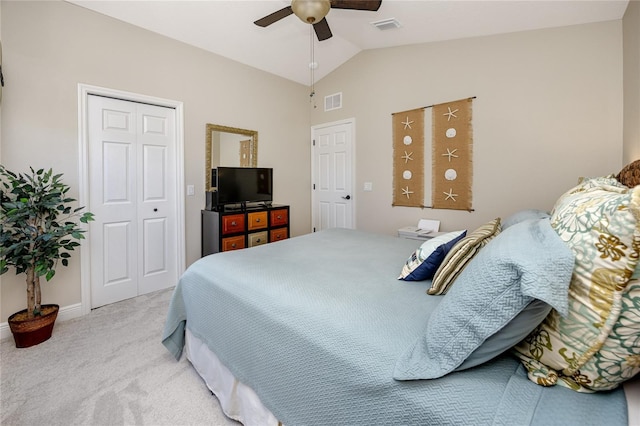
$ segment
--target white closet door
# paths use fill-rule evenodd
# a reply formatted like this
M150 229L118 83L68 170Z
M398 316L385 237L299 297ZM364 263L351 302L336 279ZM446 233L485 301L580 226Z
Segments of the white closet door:
M170 160L175 154L175 110L168 108L90 95L88 99L89 123L89 154L90 196L89 211L95 214L96 220L90 224L91 242L91 304L93 308L175 285L177 262L175 234L176 171Z

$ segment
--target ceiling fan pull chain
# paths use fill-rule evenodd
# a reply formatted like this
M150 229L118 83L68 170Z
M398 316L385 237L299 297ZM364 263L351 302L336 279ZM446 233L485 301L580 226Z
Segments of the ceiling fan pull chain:
M315 92L315 69L317 65L315 61L314 40L314 29L310 24L310 61L309 65L310 71L310 98L313 99Z

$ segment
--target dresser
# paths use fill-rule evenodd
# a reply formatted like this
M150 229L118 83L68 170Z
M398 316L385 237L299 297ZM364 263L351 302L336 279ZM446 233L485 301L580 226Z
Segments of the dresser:
M289 237L289 205L273 205L269 207L248 208L244 210L221 211L201 210L202 225L201 254L203 256L224 251L242 249L285 239Z

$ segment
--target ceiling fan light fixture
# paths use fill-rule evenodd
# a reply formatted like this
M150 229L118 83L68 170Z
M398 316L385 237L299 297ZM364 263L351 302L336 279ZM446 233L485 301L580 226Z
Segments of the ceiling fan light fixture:
M292 0L291 4L291 8L296 16L302 21L309 24L313 24L319 22L327 15L330 10L331 6L330 0Z

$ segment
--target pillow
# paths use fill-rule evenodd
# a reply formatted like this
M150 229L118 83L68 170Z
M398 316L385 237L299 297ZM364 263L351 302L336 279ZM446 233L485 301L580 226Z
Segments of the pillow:
M432 295L438 295L445 294L456 278L471 259L475 256L477 252L500 232L500 218L496 218L473 231L472 233L456 243L446 256L434 275L431 286L426 293Z
M619 182L614 175L608 175L606 176L590 177L586 177L580 178L577 186L570 189L566 192L556 201L556 205L558 205L560 201L567 197L571 196L578 192L586 191L595 188L600 188L603 186L608 186L617 187L623 189L627 189L627 187Z
M635 280L640 279L640 261L636 266L632 275L630 279Z
M423 243L407 260L398 279L409 281L415 281L431 279L446 255L456 243L466 235L466 230L452 232L432 238Z
M545 386L559 384L581 392L590 392L613 389L640 370L638 328L639 303L637 290L629 292L628 283L637 265L640 246L640 228L638 222L640 215L640 186L630 189L605 177L581 183L560 198L552 211L551 223L556 232L576 256L569 292L569 314L564 318L552 311L542 324L514 349L527 369L530 380Z
M522 340L542 322L552 309L551 305L538 299L534 299L511 321L502 329L487 339L476 349L472 352L469 356L455 371L461 371L484 363L492 359L510 349Z
M619 383L634 377L640 370L640 280L630 280L625 291L622 293L620 314L611 332L599 350L594 356L591 362L581 368L581 373L588 376L597 375L600 383Z
M531 220L543 218L550 217L549 213L541 210L535 209L528 209L517 212L512 215L501 221L501 227L502 231L513 225L527 220Z
M431 379L444 376L457 368L487 341L489 346L498 343L504 346L483 348L490 355L482 355L490 358L511 348L514 340L509 338L502 342L497 338L489 342L489 338L499 332L520 314L535 299L542 300L561 312L567 312L567 292L575 257L551 227L548 218L514 225L499 235L472 260L459 276L456 283L436 307L430 316L424 332L397 360L393 377L398 380ZM539 316L534 316L533 322L520 325L527 330L533 330L539 322Z
M616 179L621 183L627 187L632 188L640 184L640 160L637 160L627 165L616 175Z

